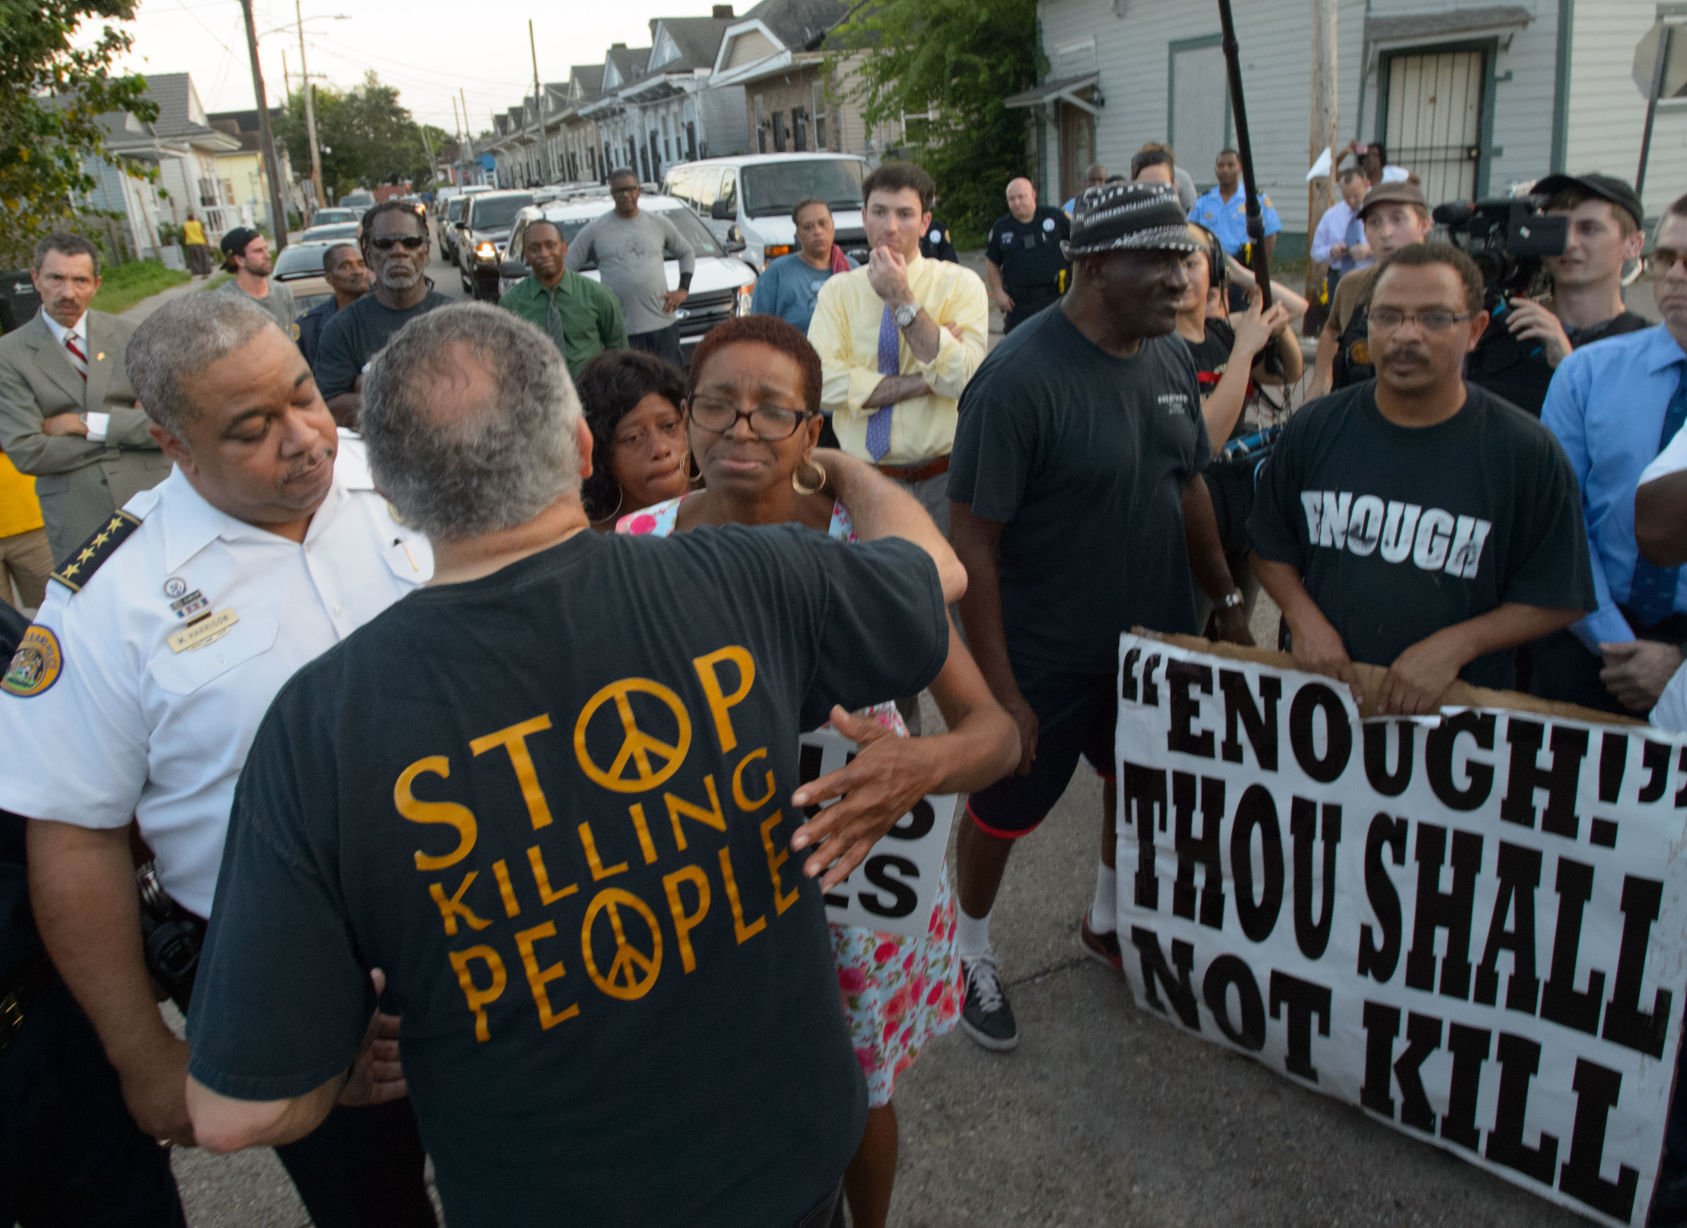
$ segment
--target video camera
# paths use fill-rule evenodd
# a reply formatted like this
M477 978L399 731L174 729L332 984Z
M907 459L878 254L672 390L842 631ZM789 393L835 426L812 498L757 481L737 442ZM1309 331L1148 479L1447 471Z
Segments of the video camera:
M1508 295L1533 293L1543 277L1543 258L1563 254L1567 243L1569 218L1548 216L1542 212L1545 196L1524 196L1442 204L1433 210L1434 221L1445 228L1452 243L1470 255L1482 274L1485 288L1485 305L1490 311Z

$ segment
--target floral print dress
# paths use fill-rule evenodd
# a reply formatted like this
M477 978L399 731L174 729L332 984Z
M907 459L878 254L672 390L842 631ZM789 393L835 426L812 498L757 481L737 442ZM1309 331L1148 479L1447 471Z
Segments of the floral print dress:
M961 1011L963 989L956 940L956 912L946 863L939 875L935 904L925 936L916 938L887 934L862 926L830 924L840 996L857 1057L867 1081L870 1107L889 1104L897 1077L912 1064L926 1041L953 1029ZM668 536L674 532L681 499L674 499L621 518L616 531L636 535ZM908 734L892 701L869 708L867 715L899 736ZM828 535L841 540L854 541L853 525L842 504L834 502Z

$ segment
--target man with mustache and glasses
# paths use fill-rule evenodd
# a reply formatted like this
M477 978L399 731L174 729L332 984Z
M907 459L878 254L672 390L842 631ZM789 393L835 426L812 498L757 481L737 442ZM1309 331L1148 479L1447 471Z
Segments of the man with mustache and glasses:
M339 436L301 353L261 307L228 296L191 294L167 303L138 328L126 354L129 373L151 419L150 433L176 469L160 486L137 495L55 573L44 604L0 679L0 739L17 769L0 773L0 809L26 817L31 891L42 939L63 980L95 1026L135 1122L163 1145L195 1143L184 1100L189 1047L166 1026L155 1001L154 979L186 1010L192 996L198 945L211 910L237 778L271 699L293 673L432 577L428 542L397 522L369 474L358 439ZM366 1066L321 1130L278 1152L317 1225L434 1225L414 1119L391 1067L377 1081ZM139 892L131 852L131 821L151 851L155 890ZM396 1020L386 1019L385 1060L394 1059Z
M1308 405L1290 421L1260 475L1249 530L1258 578L1283 611L1297 665L1347 682L1360 698L1354 660L1385 667L1388 674L1369 697L1382 713L1431 713L1455 679L1500 690L1514 686L1516 646L1567 626L1596 604L1580 497L1565 453L1544 427L1523 412L1464 379L1463 362L1489 323L1480 273L1467 255L1441 243L1402 246L1377 266L1369 306L1369 345L1377 376Z
M338 313L323 327L314 366L318 387L337 423L354 429L360 407L362 371L369 361L407 321L451 302L435 290L425 274L430 258L430 239L425 217L397 200L376 204L363 215L359 238L370 277L370 292Z

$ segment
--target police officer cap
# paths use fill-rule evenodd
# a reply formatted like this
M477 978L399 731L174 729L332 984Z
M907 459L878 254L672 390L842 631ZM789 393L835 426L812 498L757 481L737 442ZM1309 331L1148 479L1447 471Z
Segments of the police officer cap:
M1085 189L1077 200L1070 238L1062 247L1069 259L1116 250L1199 251L1200 247L1190 233L1187 217L1172 185L1134 182L1109 183Z

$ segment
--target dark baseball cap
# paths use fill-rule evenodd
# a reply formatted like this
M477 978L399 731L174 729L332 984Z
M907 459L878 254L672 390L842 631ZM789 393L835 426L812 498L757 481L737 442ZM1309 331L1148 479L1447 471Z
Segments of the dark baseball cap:
M1539 180L1533 185L1532 194L1549 197L1568 190L1577 190L1607 201L1628 213L1633 219L1637 227L1644 225L1643 207L1635 190L1628 182L1614 176L1594 172L1579 176L1553 174Z
M234 228L224 233L220 241L221 251L227 256L241 255L252 241L262 237L259 231L244 226Z
M1428 208L1421 188L1417 184L1409 181L1381 182L1369 189L1357 211L1357 216L1362 220L1367 211L1376 206L1387 204L1395 204Z

